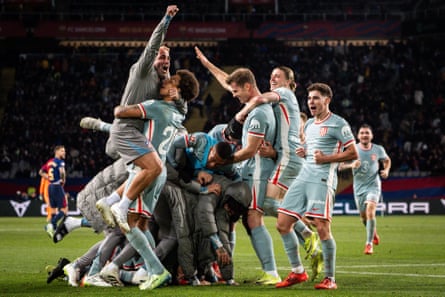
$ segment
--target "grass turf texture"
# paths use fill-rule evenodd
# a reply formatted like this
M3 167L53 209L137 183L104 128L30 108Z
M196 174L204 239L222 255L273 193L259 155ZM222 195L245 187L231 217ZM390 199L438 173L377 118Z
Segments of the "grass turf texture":
M237 243L234 257L237 280L241 286L231 286L220 285L203 287L177 286L160 288L149 292L140 290L136 287L112 288L80 287L70 287L67 282L56 279L50 284L46 284L45 265L56 265L59 258L64 257L73 260L84 253L88 248L103 237L85 228L76 230L59 243L55 245L43 230L45 218L0 218L0 296L148 296L300 296L443 296L445 280L445 259L444 255L445 239L445 216L392 216L378 217L377 224L382 243L374 248L374 255L363 255L365 235L365 229L357 216L339 216L334 218L333 231L337 244L337 253L336 274L338 289L334 291L321 291L313 289L314 283L308 282L277 290L272 286L259 286L245 281L252 281L260 272L260 266L245 232L239 223L237 230ZM266 218L266 223L273 237L277 264L280 275L284 278L290 270L279 235L274 228L274 218ZM309 262L304 260L305 267L310 272Z

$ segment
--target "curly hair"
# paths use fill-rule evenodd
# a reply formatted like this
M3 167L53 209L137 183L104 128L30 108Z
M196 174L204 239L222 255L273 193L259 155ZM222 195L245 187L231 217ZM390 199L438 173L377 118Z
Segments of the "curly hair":
M197 79L193 73L188 70L184 69L179 69L181 70L177 70L176 74L180 76L179 89L180 89L181 97L186 101L190 101L195 99L199 94L199 83Z

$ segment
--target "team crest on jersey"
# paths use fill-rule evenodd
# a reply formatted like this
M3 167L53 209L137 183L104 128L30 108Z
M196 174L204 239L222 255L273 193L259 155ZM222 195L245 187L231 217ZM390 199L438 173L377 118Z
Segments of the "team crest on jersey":
M250 122L249 127L249 129L259 129L261 126L259 121L255 119L254 119Z
M320 134L320 136L324 136L326 135L328 131L328 127L326 126L322 126L324 127L321 127L319 132Z
M376 161L377 159L377 155L376 154L372 154L371 157L371 159L372 161Z

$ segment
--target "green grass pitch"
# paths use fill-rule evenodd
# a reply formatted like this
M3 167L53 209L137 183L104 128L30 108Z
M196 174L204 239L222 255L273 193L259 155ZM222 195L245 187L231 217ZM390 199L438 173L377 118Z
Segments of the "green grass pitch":
M148 296L212 296L216 297L231 296L389 296L445 296L445 216L386 216L377 218L377 224L382 243L374 248L374 255L363 255L365 229L357 216L338 216L333 219L333 233L337 243L337 252L336 275L338 289L334 291L318 291L313 288L314 283L309 282L282 289L259 286L249 283L260 273L260 266L245 232L239 224L237 231L237 243L234 257L237 280L241 286L231 286L220 285L201 287L182 287L176 286L160 288L149 292L140 290L136 287L111 288L71 287L65 281L55 280L50 284L46 284L45 266L49 264L55 265L61 256L72 260L81 255L94 243L100 240L103 236L94 233L89 229L80 229L75 231L58 244L54 244L43 230L45 218L0 218L0 296ZM285 277L289 271L289 267L280 238L274 226L274 218L266 218L266 223L273 238L278 269L281 276ZM309 263L305 260L305 266L310 273Z

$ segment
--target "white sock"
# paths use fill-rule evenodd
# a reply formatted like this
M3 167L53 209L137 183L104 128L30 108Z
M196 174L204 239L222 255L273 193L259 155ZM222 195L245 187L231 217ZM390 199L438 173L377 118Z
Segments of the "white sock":
M275 277L278 277L278 273L275 269L274 271L265 271L266 273Z
M299 274L304 272L304 267L302 265L298 265L300 266L294 267L290 270L292 270L292 272Z
M112 204L116 203L120 201L120 195L115 191L113 191L113 193L107 197L106 196L105 200L108 205L114 205Z
M132 200L130 200L125 194L122 199L121 199L119 203L119 207L123 210L128 210L129 206L132 202Z

